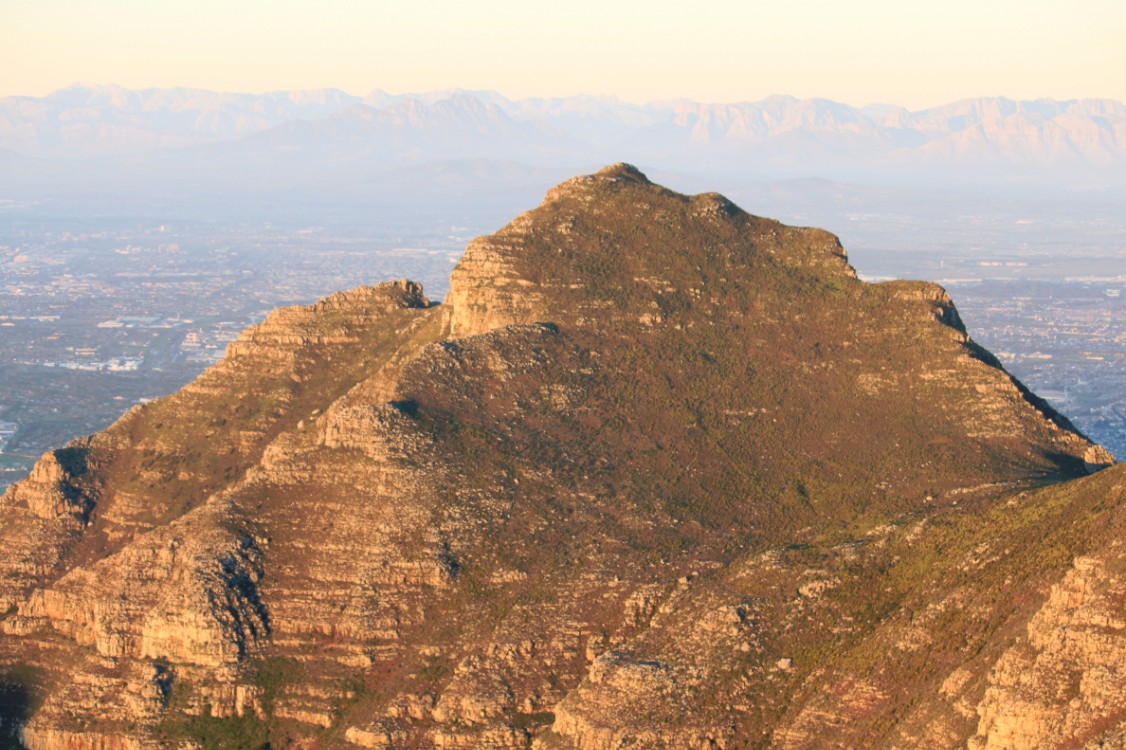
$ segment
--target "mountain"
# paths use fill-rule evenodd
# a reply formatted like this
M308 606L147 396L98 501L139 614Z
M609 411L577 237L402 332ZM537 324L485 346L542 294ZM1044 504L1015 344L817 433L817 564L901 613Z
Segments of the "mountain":
M324 159L340 158L349 160L344 166L354 167L357 159L383 164L412 160L424 156L428 159L456 158L468 155L479 158L499 158L526 157L538 151L547 153L560 148L558 133L545 131L526 121L515 120L496 105L465 94L457 93L432 103L414 98L396 101L378 109L364 104L356 104L320 120L287 122L246 138L188 150L192 159L207 159L211 153L220 153L228 160L249 152L266 164L280 156L319 163Z
M71 168L122 169L122 162L166 168L169 153L180 167L221 178L232 170L252 177L267 160L283 153L308 172L310 162L323 173L347 177L355 171L446 159L510 159L538 166L571 167L619 154L664 170L740 172L762 179L820 177L841 180L911 180L915 185L929 182L1054 185L1062 178L1083 185L1120 185L1126 157L1126 104L1110 100L1016 101L998 97L971 99L915 112L886 104L859 108L827 100L776 96L755 102L719 104L682 100L638 105L603 96L510 100L494 92L457 90L397 95L376 90L362 99L336 90L258 94L231 94L185 89L128 90L112 86L74 87L43 97L0 98L0 146L29 156L68 160Z
M184 88L131 90L116 86L75 86L41 97L12 96L0 98L0 144L29 155L72 158L81 157L111 157L247 136L293 120L322 118L360 102L359 98L331 89L253 94L236 94Z
M181 89L130 90L111 86L75 86L44 97L0 97L0 198L29 216L145 216L161 220L381 224L407 217L414 221L493 227L525 205L528 188L541 193L563 177L623 158L684 189L697 185L737 195L796 180L825 179L857 194L890 191L919 215L938 209L931 198L939 190L971 205L984 200L1025 200L1030 205L1118 205L1126 182L1126 105L1109 100L1027 101L983 97L914 112L887 104L858 108L826 100L775 96L756 102L713 104L683 100L638 104L591 96L510 100L495 92L452 90L406 94L375 91L361 98L334 90L237 94ZM821 202L808 217L783 204L773 212L802 223L837 221L836 204ZM474 172L475 187L467 190L461 181L427 183L429 173ZM860 213L882 210L882 204L863 204Z
M312 305L277 310L230 345L224 360L178 393L131 410L109 429L47 454L0 502L0 687L4 731L30 748L269 747L488 748L1120 748L1126 736L1126 510L1126 473L970 338L945 291L926 282L862 283L834 235L750 215L718 194L681 195L656 185L632 166L618 164L553 187L541 205L468 246L439 305L408 280L340 292Z

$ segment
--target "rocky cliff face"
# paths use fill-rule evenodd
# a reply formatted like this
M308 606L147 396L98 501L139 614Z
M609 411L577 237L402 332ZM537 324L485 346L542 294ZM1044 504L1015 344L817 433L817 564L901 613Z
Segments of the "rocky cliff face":
M1126 633L1126 558L1121 538L1096 555L1075 558L1072 568L1051 588L1048 599L1027 624L1026 635L1010 646L991 670L985 695L976 710L981 720L970 748L1037 748L1082 746L1105 747L1122 739L1121 717L1126 713L1126 655L1121 642Z
M861 283L834 236L751 216L718 195L682 196L652 184L633 167L618 165L552 189L542 205L468 247L443 305L432 305L410 281L363 288L274 313L230 346L226 359L179 393L131 411L109 430L44 456L30 477L0 499L0 735L33 748L249 747L511 748L742 747L1081 747L1122 737L1122 473L1105 456L970 340L945 292L922 282Z

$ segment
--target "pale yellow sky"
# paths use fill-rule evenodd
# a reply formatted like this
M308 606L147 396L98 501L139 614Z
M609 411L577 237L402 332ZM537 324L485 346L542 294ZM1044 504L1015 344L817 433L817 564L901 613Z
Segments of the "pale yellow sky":
M942 4L886 0L773 0L769 3L716 0L691 9L681 0L460 1L440 0L418 3L347 0L198 0L189 3L149 0L0 0L0 94L40 95L76 82L113 83L132 88L184 86L233 91L336 87L360 95L378 87L395 93L453 87L494 89L511 97L609 93L634 102L681 97L710 101L754 100L776 93L829 98L855 105L885 101L917 108L977 95L1004 95L1016 98L1126 97L1126 4L1118 0L949 0Z

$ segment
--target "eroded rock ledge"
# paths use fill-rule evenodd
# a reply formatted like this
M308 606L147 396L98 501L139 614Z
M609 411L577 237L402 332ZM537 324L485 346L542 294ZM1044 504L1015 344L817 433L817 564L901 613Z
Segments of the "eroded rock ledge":
M972 341L944 289L920 282L861 283L834 235L752 216L718 194L678 195L621 163L554 187L541 205L468 247L440 306L409 280L364 287L273 313L230 345L225 359L179 393L135 409L104 432L48 454L0 502L0 732L43 750L229 746L429 748L951 748L1114 747L1123 735L1123 470L1110 460Z

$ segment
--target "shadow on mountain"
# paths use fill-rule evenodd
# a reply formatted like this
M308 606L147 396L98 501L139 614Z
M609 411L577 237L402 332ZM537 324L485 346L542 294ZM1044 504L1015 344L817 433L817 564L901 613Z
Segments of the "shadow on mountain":
M20 750L24 747L19 738L19 729L32 713L32 694L28 680L13 676L0 676L0 750Z

